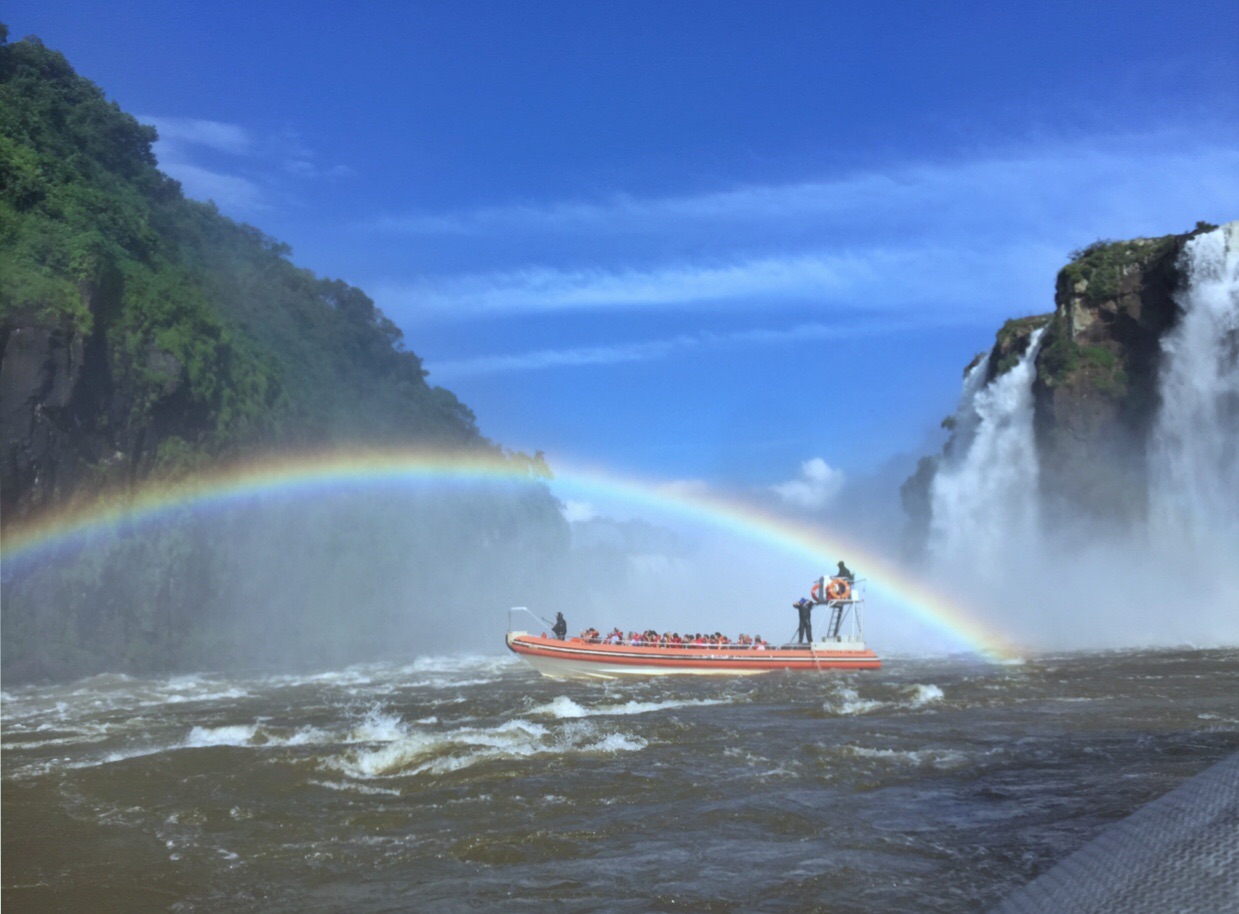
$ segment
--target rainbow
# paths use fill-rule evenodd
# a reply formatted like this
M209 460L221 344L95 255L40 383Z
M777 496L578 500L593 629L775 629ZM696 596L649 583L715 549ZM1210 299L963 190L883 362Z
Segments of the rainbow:
M1019 656L1015 646L967 609L888 560L819 527L779 515L748 502L674 485L621 476L604 470L556 466L554 481L540 477L527 460L501 456L401 450L352 450L274 457L230 465L180 482L154 482L122 495L45 513L29 521L10 525L0 540L0 561L18 564L48 560L57 551L83 544L101 533L116 528L136 529L178 509L195 511L240 504L274 496L305 496L354 489L436 483L497 481L535 485L561 483L599 497L657 511L768 546L806 561L815 571L841 555L862 567L874 592L960 648L998 661Z

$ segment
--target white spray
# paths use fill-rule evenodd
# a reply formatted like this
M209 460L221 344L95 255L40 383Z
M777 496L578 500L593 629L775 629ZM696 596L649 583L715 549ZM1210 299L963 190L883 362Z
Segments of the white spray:
M967 375L957 421L955 446L938 471L933 481L930 550L938 566L982 574L1000 574L1007 554L1033 541L1038 532L1038 465L1033 428L1033 394L1034 364L1045 328L1033 332L1027 350L1015 366L986 385L981 385L988 367L983 361Z
M1239 545L1239 221L1197 236L1186 244L1179 265L1187 280L1186 288L1176 299L1183 313L1180 324L1163 339L1163 359L1160 382L1161 408L1150 444L1150 525L1154 540L1185 540L1195 545L1220 540Z

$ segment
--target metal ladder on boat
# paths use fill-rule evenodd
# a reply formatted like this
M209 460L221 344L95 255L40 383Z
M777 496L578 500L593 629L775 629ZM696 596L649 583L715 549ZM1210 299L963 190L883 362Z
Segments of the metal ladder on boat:
M831 615L827 626L828 636L832 639L837 639L840 631L844 613L844 606L842 601L835 601L831 606Z

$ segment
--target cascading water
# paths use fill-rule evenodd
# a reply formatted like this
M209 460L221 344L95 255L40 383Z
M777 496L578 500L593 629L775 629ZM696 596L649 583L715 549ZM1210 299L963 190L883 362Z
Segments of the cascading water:
M1239 545L1239 222L1234 222L1189 240L1178 264L1188 283L1176 300L1183 312L1179 325L1164 338L1160 384L1161 408L1150 444L1150 522L1155 538L1176 537L1199 543L1221 537L1224 541Z
M1038 531L1038 463L1034 439L1032 383L1044 327L1033 332L1025 353L1014 367L984 386L988 363L982 362L967 374L958 412L955 443L936 474L931 491L932 515L929 547L936 564L950 568L966 567L976 573L1001 572L1001 557L1033 541Z

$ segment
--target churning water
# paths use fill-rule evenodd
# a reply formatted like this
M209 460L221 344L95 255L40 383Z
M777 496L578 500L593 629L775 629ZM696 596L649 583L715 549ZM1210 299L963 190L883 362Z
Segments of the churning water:
M895 660L878 673L787 675L707 682L689 678L609 684L563 684L545 680L509 656L424 660L405 666L356 667L312 676L137 678L104 676L68 685L24 687L3 695L3 903L6 911L416 911L983 911L1117 820L1239 748L1239 650L1053 655L999 666L964 660Z

